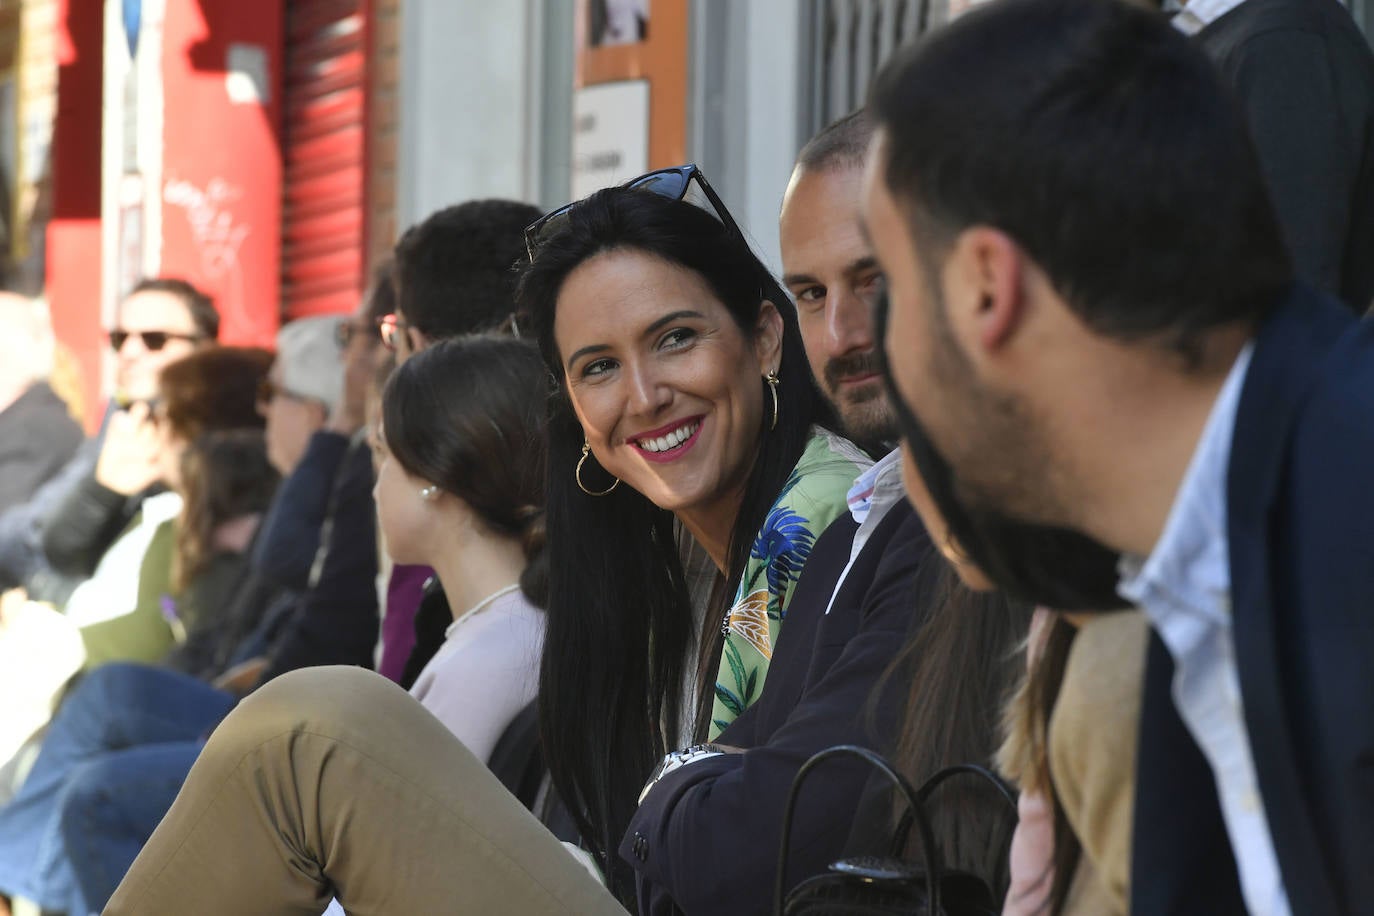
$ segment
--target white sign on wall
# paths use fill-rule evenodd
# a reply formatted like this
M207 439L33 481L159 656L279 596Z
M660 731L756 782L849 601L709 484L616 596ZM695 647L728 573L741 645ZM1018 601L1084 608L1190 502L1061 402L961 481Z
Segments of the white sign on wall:
M647 80L629 80L595 85L576 90L573 102L572 176L572 196L574 200L582 199L596 190L624 182L648 171L649 111L649 84Z

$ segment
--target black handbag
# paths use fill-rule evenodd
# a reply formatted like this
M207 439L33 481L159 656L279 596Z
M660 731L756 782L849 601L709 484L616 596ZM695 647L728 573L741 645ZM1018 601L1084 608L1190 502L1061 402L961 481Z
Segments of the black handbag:
M1011 808L1005 847L1016 822L1016 798L1006 783L984 767L968 764L948 767L934 774L917 790L880 755L868 749L851 745L842 745L823 750L806 761L793 780L784 815L774 901L774 916L999 916L1002 903L985 877L944 868L925 809L932 793L949 778L960 775L976 776L990 783ZM897 825L887 855L851 857L833 862L825 873L808 878L786 893L785 887L792 822L801 787L807 776L822 762L842 756L859 757L883 774L905 798L907 807ZM901 857L913 826L918 832L922 854L920 863L910 863Z

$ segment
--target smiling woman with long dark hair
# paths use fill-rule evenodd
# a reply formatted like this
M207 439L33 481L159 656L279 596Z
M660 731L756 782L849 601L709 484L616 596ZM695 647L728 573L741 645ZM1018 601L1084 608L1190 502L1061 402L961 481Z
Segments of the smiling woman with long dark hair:
M521 328L533 333L558 384L550 426L549 520L552 581L547 651L541 677L541 730L556 783L603 868L624 868L613 856L645 775L666 750L712 737L750 704L762 689L771 648L813 540L840 512L861 460L855 449L816 425L834 421L810 374L793 307L730 224L691 203L620 187L599 192L542 227L519 296ZM693 618L674 534L675 522L705 548L724 580L702 620ZM604 713L587 719L588 706Z

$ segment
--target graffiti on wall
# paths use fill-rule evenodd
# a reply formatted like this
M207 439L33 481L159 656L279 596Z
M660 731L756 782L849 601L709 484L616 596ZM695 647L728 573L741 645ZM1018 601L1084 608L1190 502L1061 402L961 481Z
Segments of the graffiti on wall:
M191 238L199 255L203 278L221 294L217 298L222 316L232 314L242 321L248 322L244 299L244 277L240 254L244 241L253 230L235 211L235 204L246 196L242 188L221 178L212 178L203 185L173 177L164 182L163 199L165 206L183 211L191 230Z

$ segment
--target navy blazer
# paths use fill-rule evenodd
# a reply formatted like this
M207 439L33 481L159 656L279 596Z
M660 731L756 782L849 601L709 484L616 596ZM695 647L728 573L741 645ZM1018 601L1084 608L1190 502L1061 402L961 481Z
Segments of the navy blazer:
M831 524L817 541L800 578L759 699L724 731L718 741L747 751L696 762L664 777L646 798L629 825L619 853L635 869L639 914L764 914L771 909L784 803L796 772L809 757L831 745L851 743L882 749L895 734L907 684L897 678L875 690L901 650L918 615L929 608L915 594L916 571L932 548L915 512L903 501L889 510L858 556L827 615L826 607L850 555L856 524L847 514ZM818 872L841 856L869 769L839 763L807 783L793 828L792 881Z
M1374 485L1374 323L1361 324L1335 301L1299 285L1260 330L1239 403L1227 482L1228 528L1235 650L1244 712L1264 807L1292 911L1303 916L1374 912ZM1173 664L1156 636L1147 665L1140 726L1132 872L1132 913L1139 916L1168 913L1245 913L1211 771L1173 707L1170 691Z

